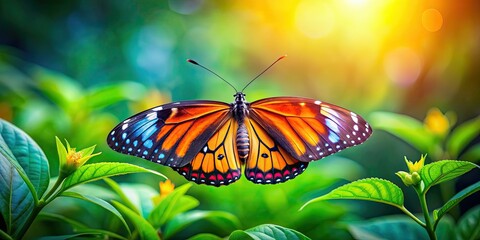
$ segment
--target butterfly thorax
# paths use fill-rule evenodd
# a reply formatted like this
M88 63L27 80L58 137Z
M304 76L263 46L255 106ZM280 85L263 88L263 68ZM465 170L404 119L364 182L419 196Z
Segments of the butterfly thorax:
M250 148L250 142L247 129L244 122L245 118L248 114L248 104L245 99L245 94L241 92L237 92L234 96L236 101L232 105L234 118L237 120L238 126L236 137L236 142L237 150L239 157L242 162L245 162L248 156Z

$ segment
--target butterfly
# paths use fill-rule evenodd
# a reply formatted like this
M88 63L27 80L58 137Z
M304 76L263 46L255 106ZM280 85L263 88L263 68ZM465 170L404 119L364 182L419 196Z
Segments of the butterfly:
M299 97L274 97L258 100L250 103L246 101L243 91L250 83L276 63L281 57L251 81L240 91L236 91L233 103L206 100L184 101L165 104L141 112L121 122L108 134L107 143L115 151L149 160L153 162L171 167L187 179L196 183L217 186L227 185L239 180L243 169L247 179L258 184L276 184L295 178L307 168L309 162L320 159L349 147L363 143L372 133L371 127L361 116L344 108L314 99ZM193 60L187 60L190 62L209 70ZM233 87L230 83L214 73Z

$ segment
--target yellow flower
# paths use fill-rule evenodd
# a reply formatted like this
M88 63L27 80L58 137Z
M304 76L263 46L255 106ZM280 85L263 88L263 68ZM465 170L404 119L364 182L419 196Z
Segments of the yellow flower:
M152 200L154 204L154 205L158 205L162 200L172 192L174 191L175 186L168 178L167 180L163 182L159 182L159 188L160 192L159 195L153 197Z
M67 140L66 143L67 147L65 147L61 141L56 136L57 149L59 157L60 177L66 177L73 173L77 169L82 166L91 158L102 153L93 153L95 146L89 147L76 152L76 148L71 148Z
M422 155L420 160L414 163L410 161L405 157L405 161L409 170L409 172L400 171L395 174L400 177L403 182L406 186L414 185L418 184L421 180L419 173L421 169L424 165L426 155Z
M417 174L424 165L426 155L421 155L421 159L418 161L417 161L414 163L410 161L405 157L405 161L409 170L410 174L417 172Z
M449 130L451 125L449 120L447 116L441 112L438 108L433 108L428 111L428 112L424 120L424 125L426 129L435 134L439 136L445 136L445 135Z

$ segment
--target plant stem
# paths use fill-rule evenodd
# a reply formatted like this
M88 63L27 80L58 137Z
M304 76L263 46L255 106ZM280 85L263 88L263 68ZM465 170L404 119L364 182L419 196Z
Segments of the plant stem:
M415 188L416 191L419 198L423 214L424 214L425 222L426 223L424 227L427 231L430 239L432 240L436 240L437 239L432 223L429 213L429 212L426 200L426 192L423 192L419 189Z
M64 178L63 176L62 178L59 176L56 181L54 185L50 190L45 196L43 199L48 203L49 201L50 203L49 199L53 193L55 193L57 189L60 185L62 182Z
M403 207L399 209L401 210L416 222L420 225L425 228L426 226L426 224L424 223L419 219L403 206L401 206Z
M56 195L52 198L50 198L56 191L60 185L63 181L64 178L63 178L58 177L54 185L46 195L36 204L32 210L31 214L28 216L27 220L15 235L15 239L22 239L33 222L42 209L56 197Z
M41 203L33 208L31 213L27 219L27 220L22 226L19 230L14 236L14 239L22 239L23 237L26 233L29 228L32 224L36 217L43 208L45 205L45 203L42 203L41 201Z
M9 240L13 240L13 238L5 232L1 230L0 231L0 238L3 239Z

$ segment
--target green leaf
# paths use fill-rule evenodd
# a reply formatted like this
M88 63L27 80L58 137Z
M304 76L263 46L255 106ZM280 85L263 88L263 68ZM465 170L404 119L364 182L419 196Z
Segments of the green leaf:
M461 155L462 160L464 160L476 163L480 161L480 144L476 144L468 149L465 153Z
M100 234L99 233L91 232L84 232L80 233L70 234L65 235L51 236L47 236L38 238L38 240L57 240L76 239L90 239L100 238Z
M192 211L183 213L176 216L172 219L168 221L164 230L164 236L166 239L170 238L184 229L198 221L205 220L211 222L215 225L215 228L221 231L229 233L240 227L240 222L236 216L227 212L219 211Z
M45 192L48 187L49 181L49 174L48 161L40 148L26 133L4 120L0 119L0 182L2 186L0 189L0 211L5 222L7 233L14 235L20 229L27 219L33 209L34 205Z
M138 214L122 204L116 201L112 201L116 208L130 219L135 226L140 236L140 239L152 240L155 239L161 239L158 235L157 230L146 220Z
M409 116L400 114L385 112L376 112L369 115L370 123L373 128L377 130L383 130L388 132L400 138L410 144L421 152L427 153L431 153L434 149L430 149L435 145L435 136L424 128L424 126L422 122Z
M441 208L434 210L433 214L435 222L435 223L440 220L443 216L445 214L455 206L461 201L472 194L480 190L480 181L464 189L453 196L449 201L444 204Z
M462 240L467 240L480 239L480 206L475 206L477 207L472 208L461 217L458 222L456 232L457 239Z
M420 175L423 182L425 186L423 191L426 192L431 187L442 182L450 180L462 175L467 172L476 167L476 165L472 163L464 161L450 160L442 160L425 165L420 171Z
M173 217L179 213L175 209L180 206L178 204L180 198L185 195L185 194L192 185L193 184L189 183L181 186L177 188L166 196L152 211L149 216L148 219L150 223L157 228L160 227Z
M59 214L51 213L43 213L43 212L38 215L40 219L47 219L65 223L69 224L77 234L85 234L98 236L101 235L105 236L109 236L115 239L127 239L115 233L106 230L100 229L93 229L82 223L77 221L77 220L72 219ZM55 236L55 240L56 238L61 236ZM67 236L69 235L64 235ZM60 239L62 238L57 238Z
M110 186L115 193L119 196L123 203L125 205L130 209L140 215L141 215L141 213L139 209L131 202L129 197L126 196L126 195L121 188L120 185L111 179L107 178L102 179Z
M453 130L446 144L447 150L451 157L458 158L462 150L476 137L480 134L480 117L476 118L464 123Z
M129 234L131 234L129 227L122 215L118 212L118 210L114 208L111 204L102 199L98 198L94 196L87 195L83 195L79 193L73 192L64 192L59 196L70 197L75 198L90 202L99 206L112 213L117 217L119 218L122 223L123 223Z
M202 234L198 234L187 239L190 240L221 240L224 238L221 238L213 234L207 233L200 233Z
M113 176L128 174L133 173L152 173L167 178L162 174L154 171L138 166L126 163L104 162L98 163L84 165L79 168L64 180L61 189L63 191L76 185L93 181Z
M348 229L354 239L371 239L369 240L378 239L400 240L411 239L429 239L428 235L424 228L417 224L409 218L405 216L388 216L372 219L367 221L363 221L359 223L349 224ZM453 231L453 221L442 221L436 233L439 239L451 239Z
M311 239L301 233L295 230L271 224L263 224L247 230L243 231L234 231L229 237L230 240L242 239L246 239L247 236L255 240L306 240Z
M88 94L85 97L86 101L91 108L103 108L123 100L136 100L140 99L145 96L147 89L142 85L138 83L134 82L123 82L110 85L99 87L89 90Z
M373 201L388 204L399 208L403 208L404 199L402 190L396 185L389 181L383 179L373 178L366 178L368 179L363 179L350 183L346 184L335 189L325 195L316 198L309 201L302 206L300 210L309 204L319 201L335 199L349 199L360 200Z

